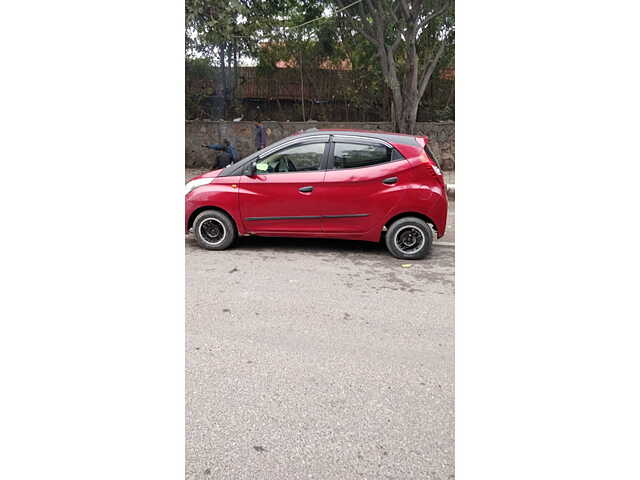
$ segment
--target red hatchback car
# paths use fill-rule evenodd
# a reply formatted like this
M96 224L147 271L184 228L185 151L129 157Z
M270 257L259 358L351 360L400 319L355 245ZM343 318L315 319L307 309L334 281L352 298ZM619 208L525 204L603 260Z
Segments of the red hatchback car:
M199 245L205 249L222 250L231 246L239 235L337 238L379 242L384 240L390 253L399 259L421 259L430 251L434 237L442 237L445 232L448 204L443 175L424 137L381 132L326 130L314 130L288 137L225 168L206 173L189 181L186 186L185 207L185 227L187 232L192 230Z

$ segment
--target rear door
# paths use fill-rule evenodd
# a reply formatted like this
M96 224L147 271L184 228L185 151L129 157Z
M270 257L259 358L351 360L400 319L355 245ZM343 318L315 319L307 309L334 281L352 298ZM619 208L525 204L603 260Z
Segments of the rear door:
M334 136L332 140L324 186L326 191L323 224L323 230L328 233L348 233L357 234L364 233L384 222L387 214L399 200L409 182L411 166L407 160L388 143L369 138L350 136Z
M252 176L242 175L239 182L239 199L241 215L246 229L251 233L283 234L296 233L319 233L322 229L322 185L325 173L326 152L329 136L318 136L288 144L259 156L256 161L256 174Z

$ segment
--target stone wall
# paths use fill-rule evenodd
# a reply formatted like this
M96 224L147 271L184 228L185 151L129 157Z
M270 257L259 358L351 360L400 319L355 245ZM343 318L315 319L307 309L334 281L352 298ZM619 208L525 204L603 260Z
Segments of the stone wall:
M241 159L255 151L255 127L253 122L233 122L223 121L194 120L186 122L185 145L185 161L187 167L213 167L217 152L200 147L201 144L222 143L223 138L229 139L239 151ZM455 170L455 122L417 123L418 134L427 135L430 139L429 144L444 170ZM264 126L269 130L268 145L275 142L300 130L311 128L328 129L341 129L376 130L391 131L391 123L369 123L351 122L347 123L325 122L279 122L265 121Z

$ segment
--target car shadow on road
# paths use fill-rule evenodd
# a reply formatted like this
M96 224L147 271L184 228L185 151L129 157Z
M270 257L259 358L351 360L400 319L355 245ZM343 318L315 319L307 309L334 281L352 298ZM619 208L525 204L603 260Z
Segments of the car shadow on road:
M232 251L248 252L279 253L318 254L334 257L345 256L353 260L357 257L380 260L384 263L402 261L391 256L383 242L377 243L363 241L319 238L264 237L258 236L240 237L234 245ZM448 258L451 254L452 249L435 247L423 260L436 260ZM185 239L189 248L200 249L192 234Z
M367 252L373 254L387 255L387 250L383 244L363 241L317 238L302 238L268 237L250 236L252 237L240 237L234 247L240 250L261 250L265 249L284 250L292 252L318 252L322 251L328 253L358 253Z
M306 252L318 252L323 251L327 253L357 253L368 252L373 254L388 255L387 250L383 243L376 243L363 241L319 238L270 237L254 236L240 237L232 247L235 250L274 250L305 253ZM186 237L187 245L193 247L200 248L191 233Z

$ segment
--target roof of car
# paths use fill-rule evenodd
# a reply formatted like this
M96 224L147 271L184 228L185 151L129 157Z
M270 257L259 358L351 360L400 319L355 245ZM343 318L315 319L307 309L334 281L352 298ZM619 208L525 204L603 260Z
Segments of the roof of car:
M321 134L338 135L350 135L371 138L384 140L389 143L398 143L410 145L417 145L416 136L378 130L374 131L364 130L332 129L314 129L305 130L295 136L303 137Z

